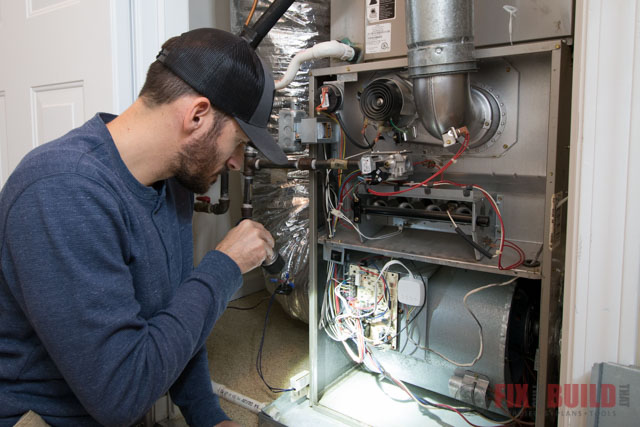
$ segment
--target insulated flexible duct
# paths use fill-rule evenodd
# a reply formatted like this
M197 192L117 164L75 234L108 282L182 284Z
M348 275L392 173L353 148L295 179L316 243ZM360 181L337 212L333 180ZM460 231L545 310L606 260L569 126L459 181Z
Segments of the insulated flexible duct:
M285 271L289 271L295 285L293 293L289 295L278 295L277 300L291 317L308 322L308 238L308 196L309 176L307 171L260 170L255 173L253 187L253 219L264 224L274 237L286 264ZM300 0L293 3L276 25L272 28L258 47L258 54L271 65L274 78L279 79L284 75L291 60L297 53L329 38L329 9L325 0ZM295 106L300 109L306 109L308 102L309 68L328 65L328 60L318 60L302 63L294 81L275 93L274 107L269 124L270 131L275 135L278 128L277 122L280 108ZM233 33L239 32L252 6L253 0L233 0L231 7ZM270 5L269 1L259 0L254 16L259 16ZM282 278L266 276L265 280L267 289L272 293L277 285L270 280ZM307 155L303 152L288 154L291 160Z

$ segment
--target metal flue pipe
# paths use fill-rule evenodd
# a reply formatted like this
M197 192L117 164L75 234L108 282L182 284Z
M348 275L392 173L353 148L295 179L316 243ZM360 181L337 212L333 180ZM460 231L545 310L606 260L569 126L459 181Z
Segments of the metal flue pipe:
M477 69L474 53L473 0L406 0L407 18L407 35L409 74L413 81L413 91L418 115L425 129L434 137L439 138L452 127L456 128L467 126L473 136L482 126L485 121L480 108L475 106L471 91L469 73Z

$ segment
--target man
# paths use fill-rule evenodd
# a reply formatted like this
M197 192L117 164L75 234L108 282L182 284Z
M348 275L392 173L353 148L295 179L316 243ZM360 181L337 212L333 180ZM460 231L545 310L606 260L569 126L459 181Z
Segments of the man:
M204 193L224 169L241 170L245 144L251 142L270 159L281 164L287 159L265 129L273 102L273 78L247 43L233 35L214 29L199 29L168 40L150 69L139 99L118 117L100 113L81 127L27 155L8 180L0 196L0 426L13 425L25 412L35 411L50 425L128 425L139 419L168 390L191 426L206 426L229 423L211 389L205 341L232 294L241 286L241 274L258 266L273 253L274 239L258 222L241 221L195 269L192 264L192 227L193 193Z

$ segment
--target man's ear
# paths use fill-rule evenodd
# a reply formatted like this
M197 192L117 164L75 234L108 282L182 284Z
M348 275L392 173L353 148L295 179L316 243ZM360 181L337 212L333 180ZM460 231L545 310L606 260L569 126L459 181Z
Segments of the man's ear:
M197 97L187 104L183 121L183 129L186 134L190 135L202 128L211 112L212 108L209 100L204 97Z

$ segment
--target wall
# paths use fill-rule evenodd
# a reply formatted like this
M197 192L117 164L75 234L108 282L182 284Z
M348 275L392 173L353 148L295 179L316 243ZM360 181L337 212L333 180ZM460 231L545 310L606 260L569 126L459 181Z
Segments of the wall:
M639 332L640 284L640 224L636 217L640 207L640 199L637 184L640 180L640 92L640 7L635 0L585 0L576 4L576 8L569 207L562 350L561 383L587 383L593 363L605 361L637 365L640 361ZM561 417L560 426L586 425L586 413L581 417Z
M230 29L230 0L189 0L189 28L194 29L204 27L211 27L229 31Z

